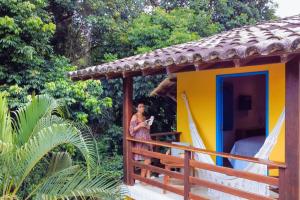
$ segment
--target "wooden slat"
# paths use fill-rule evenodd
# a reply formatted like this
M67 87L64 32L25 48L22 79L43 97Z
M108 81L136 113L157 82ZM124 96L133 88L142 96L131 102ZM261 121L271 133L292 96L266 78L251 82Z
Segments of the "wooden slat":
M173 171L168 170L158 167L152 165L148 165L135 161L133 161L133 165L136 167L137 167L149 170L150 171L155 172L160 174L164 174L176 179L183 180L184 180L184 175L180 173Z
M148 165L135 161L133 161L133 165L137 167L149 170L153 172L155 172L161 174L167 175L173 178L177 179L182 180L184 179L184 175L180 173L173 171L168 170L158 167L152 165ZM191 199L196 200L202 200L206 199L206 198L196 195L190 192L189 196L190 196Z
M173 156L160 153L150 151L146 150L139 149L135 148L132 148L132 152L136 154L138 154L148 157L160 159L167 161L173 161L183 163L184 161L184 159L182 158Z
M163 183L156 181L152 179L148 179L139 175L135 174L133 174L133 178L135 179L153 186L158 187L162 189L167 190L169 191L183 196L184 192L183 189L182 189L175 187L163 184Z
M183 196L184 192L182 188L181 190L180 188L168 185L162 183L151 179L149 179L142 177L139 175L134 174L133 177L135 179L148 184L162 189L165 190L172 192L179 195ZM193 200L210 200L208 199L191 193L190 195Z
M209 150L201 149L193 147L190 147L179 145L163 142L157 141L146 141L135 139L131 137L128 137L127 140L141 143L148 144L165 147L174 148L182 150L187 150L193 152L206 154L214 156L220 156L226 158L234 159L239 160L267 165L269 167L285 168L286 167L285 163L266 160L250 157L235 155L234 155L227 153L222 153Z
M278 185L278 181L276 178L263 176L246 172L240 171L235 170L223 167L215 166L204 163L202 163L189 159L188 165L194 167L226 174L247 179L265 183L274 185ZM221 184L215 183L208 181L189 176L189 184L195 184L213 189L233 195L238 196L243 198L252 199L271 200L272 198L267 197L260 195L251 193L231 187L226 186ZM185 161L183 158L176 157L155 152L133 148L131 152L139 154L149 157L153 157L158 159L169 160L167 159L177 162L187 162L187 158ZM147 165L134 161L134 166L141 167L161 174L165 174L171 177L180 179L184 179L184 175L157 167ZM187 187L188 191L184 192L183 195L189 194L189 198L192 198L191 194L189 190L189 185L184 184L186 189ZM168 190L168 189L160 185L159 187L163 189ZM188 169L186 171L190 173ZM184 181L187 182L187 180Z
M202 196L197 195L191 192L190 191L189 197L190 195L190 200L209 200L209 199Z
M216 172L228 175L255 181L268 184L269 185L279 186L279 182L278 178L261 175L244 171L237 170L230 168L218 166L200 162L193 160L191 160L189 164L193 167L202 169Z
M236 196L244 198L251 200L275 200L272 198L268 197L252 193L247 192L242 190L237 189L220 184L205 180L196 178L194 177L190 177L190 182L194 184L196 184L203 187L207 187L215 190L230 194Z
M220 173L226 174L228 175L246 179L255 181L268 184L269 185L279 186L279 182L278 178L261 175L247 172L243 171L236 170L229 168L218 166L200 162L194 160L190 160L190 166L206 170L213 171ZM151 157L164 160L169 160L182 163L183 163L185 159L177 157L163 154L155 152L133 148L133 153L140 154L144 156Z

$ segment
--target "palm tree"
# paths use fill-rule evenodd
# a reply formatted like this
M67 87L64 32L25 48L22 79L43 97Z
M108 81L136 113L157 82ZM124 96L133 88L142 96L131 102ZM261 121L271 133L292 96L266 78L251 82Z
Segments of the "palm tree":
M33 97L32 101L24 107L19 109L15 112L10 113L8 107L6 98L0 93L0 200L31 199L87 199L116 199L120 198L119 180L114 180L108 176L99 174L93 169L97 169L97 154L95 142L88 134L84 134L74 123L62 118L62 110L58 101L46 95ZM47 172L31 190L27 193L25 197L20 195L24 181L32 174L35 167L45 157L49 158L49 162ZM75 165L73 163L71 157L68 153L64 152L53 153L53 150L64 144L70 144L76 147L83 157L85 162Z

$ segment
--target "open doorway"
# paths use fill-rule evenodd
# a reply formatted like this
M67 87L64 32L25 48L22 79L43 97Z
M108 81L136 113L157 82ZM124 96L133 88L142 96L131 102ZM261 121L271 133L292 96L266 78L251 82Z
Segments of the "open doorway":
M221 75L217 77L217 151L246 156L254 156L263 144L265 139L268 134L268 72L254 72L252 73L233 74L227 75ZM248 163L236 160L229 160L225 158L217 157L217 164L223 166L232 167L236 169L243 169Z

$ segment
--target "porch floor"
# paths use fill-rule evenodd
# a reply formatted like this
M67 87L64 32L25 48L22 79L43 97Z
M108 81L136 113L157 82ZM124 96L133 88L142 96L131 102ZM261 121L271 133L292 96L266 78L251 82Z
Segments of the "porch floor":
M128 196L135 200L157 200L155 199L164 200L183 200L183 197L174 193L166 191L165 195L162 189L157 187L156 187L146 184L138 182L139 183L135 183L135 185L131 186L127 186L128 192ZM200 186L196 186L191 189L193 193L201 196L208 199L213 200L220 200L220 199L210 196L208 192L207 188L199 187ZM183 188L183 185L175 180L171 181L172 186L175 186L179 188ZM275 193L271 191L271 193L270 197L275 199L279 196ZM154 179L156 180L162 182L162 177L158 178Z

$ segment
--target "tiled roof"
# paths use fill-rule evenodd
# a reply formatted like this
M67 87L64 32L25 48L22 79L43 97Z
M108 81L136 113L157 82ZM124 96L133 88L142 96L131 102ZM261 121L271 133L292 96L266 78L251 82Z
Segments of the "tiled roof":
M152 52L125 58L115 61L90 67L69 73L69 76L74 79L98 77L109 74L120 75L130 72L137 72L147 70L162 68L169 66L189 64L198 64L210 62L219 62L223 60L244 59L251 56L264 56L271 55L275 53L292 53L300 51L300 15L290 17L268 22L263 22L256 25L238 28L195 41L172 46L166 48L158 49Z

